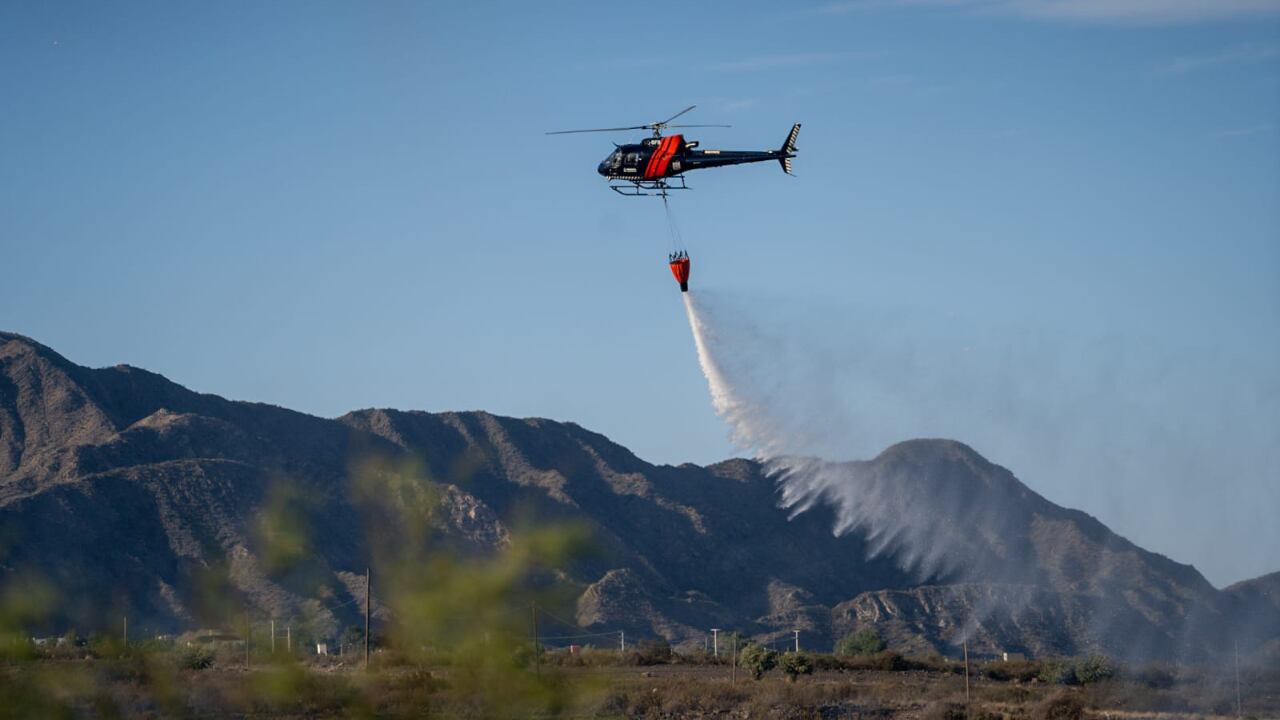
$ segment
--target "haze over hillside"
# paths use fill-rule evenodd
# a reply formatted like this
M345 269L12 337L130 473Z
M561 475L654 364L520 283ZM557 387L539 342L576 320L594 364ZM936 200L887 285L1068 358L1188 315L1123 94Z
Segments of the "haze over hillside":
M6 584L38 578L58 591L46 629L108 627L124 612L139 626L175 630L217 621L219 609L207 607L205 589L212 572L223 572L239 604L267 617L309 616L318 634L337 632L363 610L363 580L377 523L360 504L359 468L373 459L395 468L413 461L440 487L432 515L433 541L465 555L499 549L524 521L577 521L589 528L593 552L551 572L579 626L699 643L709 627L735 628L763 638L788 638L798 629L804 646L825 648L852 628L873 626L901 650L952 652L963 637L979 652L1013 651L1039 655L1101 652L1125 658L1201 658L1240 642L1245 652L1264 651L1280 637L1280 601L1275 574L1218 591L1193 568L1135 546L1085 513L1055 506L964 444L948 440L914 440L894 445L870 461L826 465L878 490L886 511L919 518L914 528L938 547L933 563L905 552L899 538L876 536L859 527L834 535L836 496L809 497L798 514L782 509L776 483L752 460L731 460L708 466L653 466L607 438L571 423L499 417L480 412L435 414L370 408L327 420L276 407L196 393L134 366L88 369L25 337L0 332L0 575ZM282 503L311 528L305 571L275 572L261 537L261 516Z

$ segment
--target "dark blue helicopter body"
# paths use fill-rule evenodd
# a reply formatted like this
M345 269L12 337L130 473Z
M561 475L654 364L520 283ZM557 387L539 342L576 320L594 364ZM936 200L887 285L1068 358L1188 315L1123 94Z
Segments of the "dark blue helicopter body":
M683 173L693 170L773 160L778 161L784 172L791 174L791 159L796 156L795 142L801 125L796 123L779 149L763 151L701 150L697 141L686 141L682 134L663 136L661 130L667 127L728 127L723 126L670 125L670 120L691 110L692 106L665 121L639 126L590 130L560 131L552 134L619 131L637 129L652 129L655 135L636 144L620 145L598 165L597 172L609 180L611 188L623 195L665 194L667 190L686 189Z

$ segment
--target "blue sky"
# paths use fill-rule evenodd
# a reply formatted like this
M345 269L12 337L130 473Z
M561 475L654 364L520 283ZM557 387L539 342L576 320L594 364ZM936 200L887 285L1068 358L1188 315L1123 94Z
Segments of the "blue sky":
M4 3L0 18L0 328L29 334L82 364L146 366L194 389L332 416L364 406L471 410L572 420L608 435L653 462L713 461L737 453L709 406L674 284L663 263L670 243L659 204L608 193L593 167L623 135L543 136L546 130L645 123L697 103L688 121L735 126L688 132L706 147L772 149L802 120L795 179L771 164L696 173L672 206L693 259L693 287L728 296L739 313L804 337L825 336L875 372L859 379L858 429L829 453L864 458L898 438L946 434L968 442L1054 501L1087 510L1140 544L1195 565L1220 584L1280 568L1280 482L1280 3L1270 0L869 0L864 2L619 5L615 3Z

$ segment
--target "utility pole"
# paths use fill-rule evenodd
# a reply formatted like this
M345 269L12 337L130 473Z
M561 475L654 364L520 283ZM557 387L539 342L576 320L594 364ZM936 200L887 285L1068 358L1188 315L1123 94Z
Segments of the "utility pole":
M736 684L737 651L737 636L736 632L733 636L733 656L732 660L731 683Z
M533 633L532 637L533 641L533 649L535 664L535 674L540 677L540 662L538 636L537 618L536 601L531 603L532 623Z
M1234 644L1235 683L1236 687L1237 711L1237 718L1243 717L1242 708L1241 689L1239 659L1239 643L1237 639Z
M271 639L270 646L270 650L273 657L275 653L275 641L276 637L275 626L275 621L273 617L270 622Z
M123 617L123 647L127 649L128 643L128 626L127 615Z
M365 623L364 644L364 666L367 672L369 666L370 644L370 624L371 574L368 565L366 571Z
M292 655L291 630L291 624L286 626L286 631L287 649L290 655Z
M710 628L713 636L713 655L718 658L718 632L721 630L718 628Z
M797 655L800 651L799 640L799 630L793 630L795 642L794 645L794 650Z
M965 685L965 695L966 705L968 705L970 701L970 682L969 659L967 649L967 638L963 641L964 663Z
M625 630L620 631L620 641L621 653L625 653L626 648L625 641Z

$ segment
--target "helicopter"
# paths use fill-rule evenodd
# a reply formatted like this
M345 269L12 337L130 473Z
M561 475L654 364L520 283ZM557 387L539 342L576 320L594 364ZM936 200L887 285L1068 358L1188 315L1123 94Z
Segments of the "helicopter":
M750 151L699 149L699 141L687 141L682 134L662 135L665 128L731 127L727 125L705 125L671 124L674 120L697 107L693 104L665 120L636 126L547 132L551 135L596 132L618 132L643 129L652 130L653 135L636 144L615 145L615 150L597 166L597 172L608 180L610 188L621 195L632 196L659 195L666 197L668 191L690 189L685 182L684 173L693 170L773 160L778 161L783 171L792 175L792 161L797 151L795 144L801 124L794 124L781 147L776 150Z

